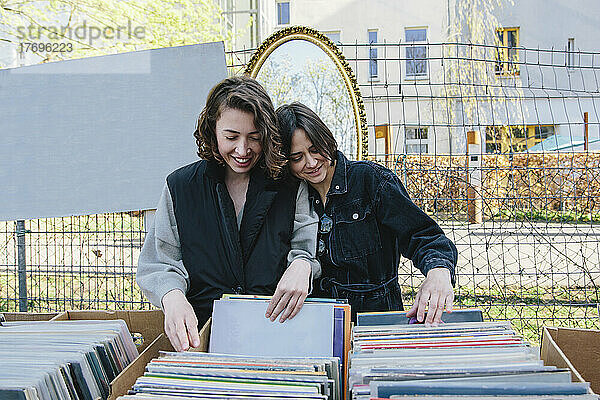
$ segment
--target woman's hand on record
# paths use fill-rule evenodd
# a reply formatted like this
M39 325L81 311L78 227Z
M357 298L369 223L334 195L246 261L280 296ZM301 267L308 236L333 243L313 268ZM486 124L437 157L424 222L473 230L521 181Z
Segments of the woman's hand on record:
M446 268L441 267L429 270L426 278L420 287L413 305L406 315L409 318L416 316L418 322L424 322L427 324L440 324L443 311L451 312L454 299L454 295L451 282L450 271ZM425 319L425 311L427 311L427 315Z
M265 317L270 318L273 322L281 313L280 322L293 318L301 309L308 294L311 275L311 266L306 260L298 259L292 262L283 275L278 284L275 292L266 310Z
M192 307L182 291L178 289L174 289L165 294L162 299L162 303L165 316L164 325L165 332L171 343L176 351L185 351L192 347L198 347L200 344L198 329L198 320Z

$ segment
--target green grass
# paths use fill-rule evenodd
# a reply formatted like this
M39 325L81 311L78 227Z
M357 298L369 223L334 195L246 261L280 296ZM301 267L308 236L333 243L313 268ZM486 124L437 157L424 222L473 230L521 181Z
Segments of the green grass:
M498 220L523 221L552 222L591 223L596 223L600 222L600 213L569 211L535 210L518 210L502 209L493 215L491 219Z
M150 307L136 283L133 275L123 275L109 276L97 274L59 274L48 276L28 274L27 288L28 298L28 311L33 312L61 311L73 309L149 309ZM17 277L4 274L0 276L0 311L8 312L19 311L18 288Z

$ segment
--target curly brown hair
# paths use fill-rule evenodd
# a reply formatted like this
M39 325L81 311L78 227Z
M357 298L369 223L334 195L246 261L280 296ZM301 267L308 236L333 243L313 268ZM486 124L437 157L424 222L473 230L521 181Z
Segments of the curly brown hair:
M231 108L250 113L254 116L254 123L261 136L263 155L259 161L258 165L265 169L270 177L276 178L281 176L287 161L283 153L281 136L278 131L277 117L271 100L265 89L255 80L247 76L235 76L225 79L212 88L208 95L205 107L200 114L194 134L198 148L198 154L202 159L215 160L221 164L225 163L218 150L216 134L216 123L224 109Z

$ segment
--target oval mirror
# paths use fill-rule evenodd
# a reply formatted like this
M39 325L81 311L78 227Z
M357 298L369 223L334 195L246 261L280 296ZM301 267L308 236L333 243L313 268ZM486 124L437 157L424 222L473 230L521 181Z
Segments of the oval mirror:
M339 49L324 35L313 29L305 27L290 27L277 32L265 40L253 55L246 69L245 73L259 81L265 88L271 97L275 107L295 101L305 104L317 113L335 136L340 150L350 159L366 159L368 148L368 139L364 107L354 74Z

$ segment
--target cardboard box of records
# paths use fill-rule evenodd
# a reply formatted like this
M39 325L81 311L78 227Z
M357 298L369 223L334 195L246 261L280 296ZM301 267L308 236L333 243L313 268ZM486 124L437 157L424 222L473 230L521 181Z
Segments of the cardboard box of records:
M545 365L552 365L561 368L569 368L572 373L572 380L582 382L586 381L589 382L594 393L600 393L600 330L568 328L543 327L540 353Z
M114 311L86 310L76 311L66 311L62 313L3 313L6 321L37 321L60 320L110 320L121 319L125 321L137 347L140 356L117 376L111 383L110 399L115 399L120 395L126 394L133 384L138 376L142 375L146 364L152 358L158 355L158 350L173 350L168 340L164 334L164 316L162 310ZM147 354L156 354L148 359ZM151 351L145 353L147 349Z
M111 383L111 394L108 400L113 400L120 396L127 394L134 384L137 378L143 375L147 364L153 359L158 357L160 351L175 351L163 330L163 318L161 310L161 333L147 346L142 351L140 348L140 354L138 358L124 369ZM207 352L210 338L211 319L209 319L199 333L200 337L200 346L190 351L198 351Z
M232 371L222 375L205 371L197 374L198 380L204 382L200 390L204 392L213 384L215 393L219 392L225 398L239 390L243 393L278 398L329 398L335 400L344 398L343 360L334 352L350 348L350 305L328 299L313 299L305 304L302 314L284 324L264 318L264 313L269 299L262 296L224 295L222 299L215 301L213 315L199 331L200 345L190 351L206 353L211 350L221 362L230 362ZM136 392L145 397L144 389L182 392L179 383L165 382L170 377L156 376L152 374L182 374L177 369L187 367L186 363L209 364L216 362L207 358L187 356L187 360L170 359L162 362L157 359L162 351L174 351L164 332L112 381L110 400L125 394L136 384ZM234 348L234 354L260 354L257 356L226 356ZM259 384L247 382L258 377L265 380ZM146 375L146 368L150 362L154 364ZM331 330L324 328L330 324ZM172 355L165 358L178 357Z
M164 331L164 316L161 310L143 311L95 311L83 310L81 311L67 311L56 316L51 319L55 321L66 320L113 320L120 319L125 321L129 330L133 337L138 349L139 355L110 382L110 386L108 399L113 400L128 393L138 378L144 374L147 364L153 359L158 358L160 351L174 351L172 346ZM212 322L210 318L200 331L200 346L190 350L200 352L208 352ZM51 316L41 315L24 315L20 317L11 315L8 319L15 321L20 320L49 320ZM139 344L139 337L143 338L143 342Z
M39 313L17 312L0 312L2 321L10 322L29 321L55 321L78 320L121 320L125 321L140 355L110 383L110 394L109 399L114 399L121 395L126 394L133 384L138 376L143 374L145 366L150 359L157 356L159 350L173 350L168 340L164 334L164 316L162 310L114 311L88 310L80 310L76 311L67 311L60 313Z
M158 347L161 346L160 350L173 350L168 340L164 334L164 315L162 310L132 310L128 311L124 310L111 311L91 310L77 310L75 311L66 311L53 317L52 320L111 320L120 319L125 321L137 347L140 356L120 373L110 384L110 395L109 399L115 399L119 396L127 393L135 381L137 377L143 374L144 368L147 363L152 357L147 359L143 357L145 351L151 348L151 353L158 355Z

